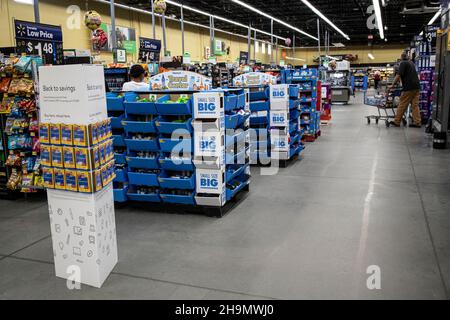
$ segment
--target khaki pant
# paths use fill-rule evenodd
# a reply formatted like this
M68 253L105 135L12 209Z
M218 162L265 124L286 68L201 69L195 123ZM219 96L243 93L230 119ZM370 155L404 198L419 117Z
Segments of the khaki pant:
M412 115L414 124L421 125L421 117L419 107L420 90L414 90L410 91L406 91L401 94L400 101L397 110L394 122L398 125L400 125L402 118L408 107L411 102L412 106Z

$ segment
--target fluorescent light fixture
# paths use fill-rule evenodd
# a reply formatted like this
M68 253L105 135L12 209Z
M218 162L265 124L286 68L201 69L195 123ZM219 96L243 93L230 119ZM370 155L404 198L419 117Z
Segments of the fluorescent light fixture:
M266 53L266 48L265 43L261 43L261 53L264 54Z
M386 7L386 0L381 0L381 3L383 7Z
M433 17L429 22L428 25L433 25L436 20L441 16L442 10L441 8Z
M307 0L300 0L307 6L322 19L326 22L342 35L342 36L348 40L351 38L340 29L332 22L325 16Z
M34 4L34 0L14 0L14 2L22 4L28 4L30 5Z
M231 0L231 1L256 13L274 21L287 27L302 34L311 38L317 41L319 41L319 39L306 32L295 27L289 24L262 11L253 7L242 1L238 0Z
M368 55L369 59L374 60L375 58L373 54L372 53L368 53Z
M304 59L292 57L288 57L287 55L286 59L288 60L303 61L307 61Z
M254 43L255 47L255 52L258 53L259 53L259 43L256 39L255 41L255 45Z
M382 39L384 39L384 31L382 19L381 12L380 4L379 0L373 0L373 4L375 11L376 16L377 24L379 31L381 40Z
M335 47L344 47L346 46L342 43L333 43L331 44Z
M270 44L268 44L268 55L271 55L272 53L272 45Z
M189 6L183 5L180 3L170 0L166 0L166 3L179 7L183 7L184 10L188 10L191 11L210 17L212 16L215 19L223 21L243 28L248 29L249 26L220 16L210 14L206 12ZM259 33L271 36L271 34L272 33L261 30L254 28L250 29L255 30ZM276 35L272 35L275 37L281 40L285 40L287 39Z

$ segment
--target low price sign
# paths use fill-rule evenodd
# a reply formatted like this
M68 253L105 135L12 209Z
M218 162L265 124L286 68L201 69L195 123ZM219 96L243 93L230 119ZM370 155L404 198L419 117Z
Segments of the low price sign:
M161 41L159 40L152 39L140 37L139 40L139 60L143 62L159 62L160 58L161 45Z
M18 20L14 20L15 35L17 51L19 53L24 53L28 55L38 55L42 57L44 64L52 64L56 65L63 64L63 48L62 31L60 26L35 23Z

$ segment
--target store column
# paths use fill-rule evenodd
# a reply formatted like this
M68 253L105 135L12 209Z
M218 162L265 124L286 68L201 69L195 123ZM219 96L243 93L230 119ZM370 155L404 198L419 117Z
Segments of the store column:
M111 137L110 121L107 116L103 67L92 65L71 65L69 66L47 66L39 68L40 112L40 134L42 138L44 183L48 189L48 201L56 276L100 288L118 261L112 181L114 177L114 156Z

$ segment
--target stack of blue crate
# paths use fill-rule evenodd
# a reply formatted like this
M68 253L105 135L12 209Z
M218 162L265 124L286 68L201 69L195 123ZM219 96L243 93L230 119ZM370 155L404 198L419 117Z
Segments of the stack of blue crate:
M266 164L270 163L270 133L269 129L270 115L270 91L269 86L250 87L250 113L251 111L250 122L251 131L250 140L250 164Z

